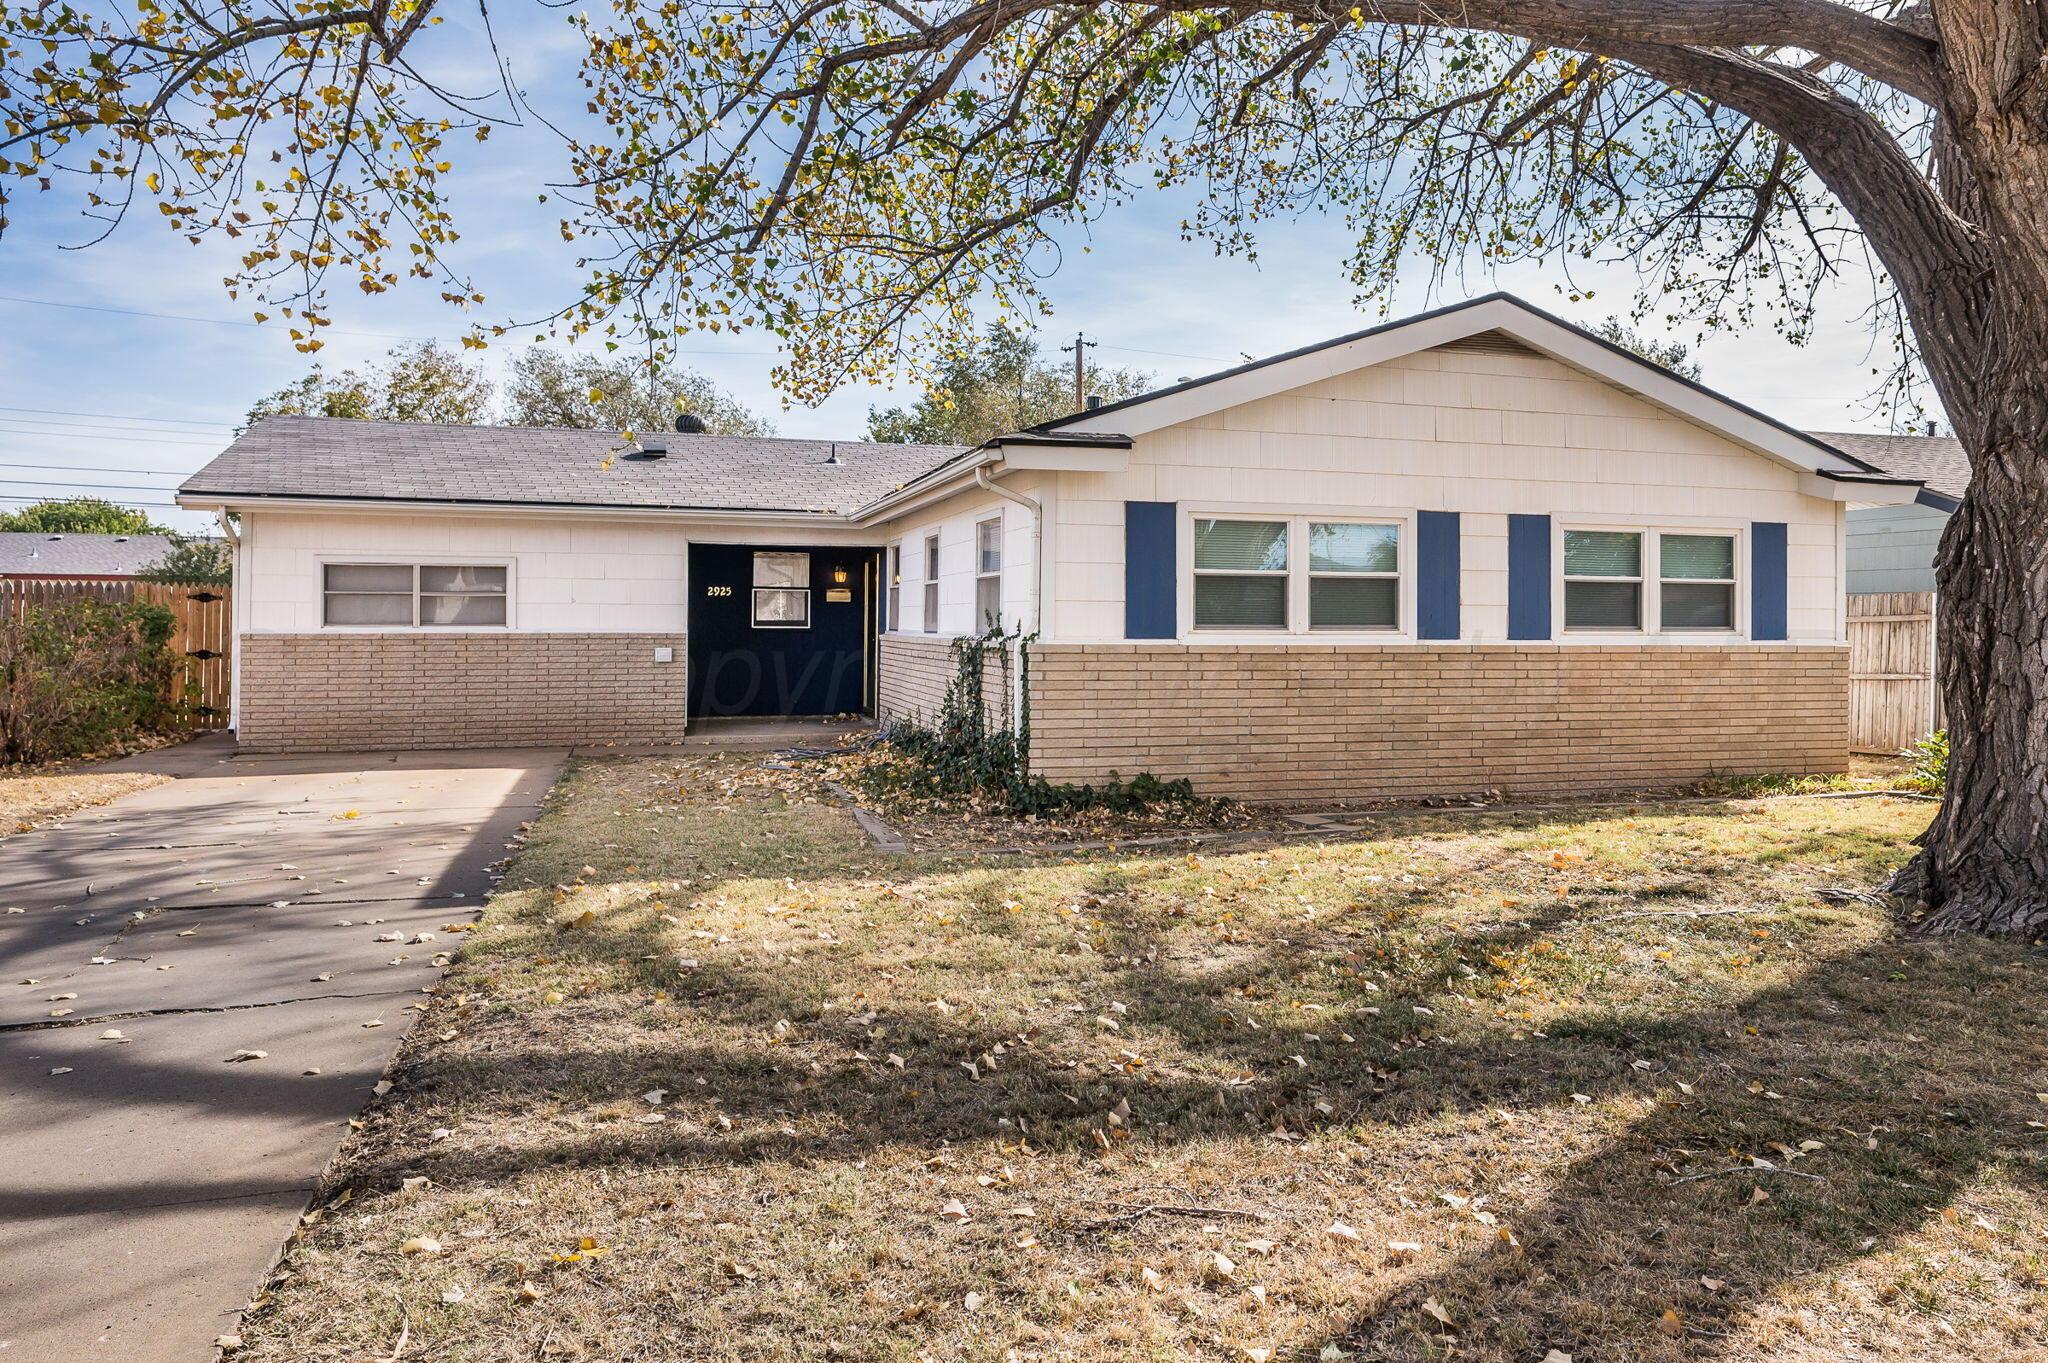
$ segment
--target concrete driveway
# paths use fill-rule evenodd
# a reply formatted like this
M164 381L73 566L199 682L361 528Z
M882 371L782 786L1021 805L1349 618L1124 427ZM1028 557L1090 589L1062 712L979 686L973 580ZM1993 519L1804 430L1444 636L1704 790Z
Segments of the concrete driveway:
M355 1113L366 1104L440 971L434 957L460 940L439 928L474 915L520 823L533 817L565 757L549 751L234 758L225 740L209 739L170 752L178 780L76 815L60 827L0 840L0 1363L108 1357L128 1363L203 1363L259 1285Z

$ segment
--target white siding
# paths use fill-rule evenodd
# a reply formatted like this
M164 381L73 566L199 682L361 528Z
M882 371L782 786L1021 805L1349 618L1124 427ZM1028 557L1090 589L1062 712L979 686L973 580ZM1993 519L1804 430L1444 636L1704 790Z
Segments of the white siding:
M879 535L835 529L822 533L555 515L428 514L264 510L250 514L237 610L247 610L240 627L255 633L301 632L322 629L321 564L334 561L501 562L511 564L509 627L515 631L600 633L683 632L687 629L687 561L691 540L799 545L806 543L875 543Z
M901 545L903 570L901 618L897 633L922 635L922 596L925 538L936 530L939 536L940 578L938 635L942 637L981 632L975 617L976 585L976 525L995 516L1003 519L1002 622L1007 630L1031 624L1035 579L1033 516L1026 508L975 488L874 528L870 537L885 545ZM1003 479L1003 485L1031 497L1041 496L1041 480L1013 475Z
M1445 510L1461 512L1463 636L1469 642L1503 641L1507 633L1507 515L1545 513L1562 525L1578 521L1674 528L1745 527L1754 520L1788 523L1788 625L1793 642L1839 642L1841 506L1801 493L1796 472L1611 385L1540 355L1441 348L1342 375L1137 437L1129 469L1119 474L1061 474L1051 528L1057 569L1044 632L1060 642L1110 642L1123 637L1123 501L1154 500L1218 509L1351 513ZM1746 596L1747 543L1740 549Z

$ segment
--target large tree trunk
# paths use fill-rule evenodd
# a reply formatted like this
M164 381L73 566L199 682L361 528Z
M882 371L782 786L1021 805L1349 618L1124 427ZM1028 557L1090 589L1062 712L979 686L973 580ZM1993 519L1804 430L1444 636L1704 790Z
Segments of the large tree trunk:
M1972 447L1973 487L1946 529L1937 561L1940 684L1947 704L1951 757L1945 798L1917 859L1891 886L1928 907L1921 931L2048 934L2048 376L2047 351L2026 349L2022 357L1982 366L1984 434Z

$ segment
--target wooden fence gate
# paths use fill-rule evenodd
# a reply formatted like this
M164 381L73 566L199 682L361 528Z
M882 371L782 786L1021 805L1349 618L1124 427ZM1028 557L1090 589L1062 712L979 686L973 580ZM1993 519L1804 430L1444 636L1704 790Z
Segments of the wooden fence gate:
M1856 752L1896 753L1946 724L1935 673L1936 609L1934 592L1853 594L1847 597L1847 634L1850 651L1850 748Z
M168 648L178 665L173 669L169 698L181 726L198 729L219 729L227 726L230 711L233 637L231 591L228 587L167 585L120 580L0 579L0 613L13 613L29 606L82 596L106 602L147 601L169 609L175 622Z

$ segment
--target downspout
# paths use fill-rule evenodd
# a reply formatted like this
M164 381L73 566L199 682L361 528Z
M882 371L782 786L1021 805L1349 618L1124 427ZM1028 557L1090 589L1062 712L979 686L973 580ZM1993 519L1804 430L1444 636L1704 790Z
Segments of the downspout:
M233 549L230 587L231 599L228 646L230 651L230 699L229 730L239 736L239 710L242 698L241 675L243 640L240 626L247 603L244 598L247 575L244 571L244 542L231 514L226 507L216 509L216 517L224 537Z
M988 475L986 465L977 465L973 471L977 487L1027 509L1032 516L1034 550L1033 561L1032 621L1029 634L1034 637L1038 634L1042 621L1042 600L1045 567L1043 557L1044 534L1042 505L1035 499L995 483ZM1013 699L1011 720L1013 732L1021 728L1025 700L1021 675L1016 695Z

